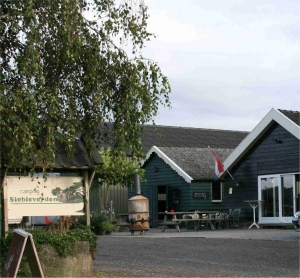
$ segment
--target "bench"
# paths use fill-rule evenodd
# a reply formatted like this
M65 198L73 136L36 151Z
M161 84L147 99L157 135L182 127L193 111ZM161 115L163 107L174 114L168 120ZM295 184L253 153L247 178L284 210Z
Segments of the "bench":
M115 225L120 226L129 226L129 223L127 222L117 222L117 224Z
M162 232L164 232L166 227L166 226L175 225L176 228L179 233L180 231L179 225L181 222L181 220L161 220L163 221L158 221L159 225L162 225Z
M213 222L214 220L215 222L215 219L205 218L201 219L199 218L197 219L180 219L181 222L195 222L196 226L195 224L195 229L197 232L200 228L200 226L201 222L205 222L210 224L210 226L211 230L215 230L215 228Z
M129 227L129 220L128 218L129 214L118 214L118 218L116 219L118 219L116 225L117 226L119 227L119 231L123 231L125 228Z
M159 214L164 216L164 218L161 222L162 228L162 232L164 232L166 227L167 226L171 225L175 225L176 228L179 233L180 229L179 225L183 222L194 222L196 223L195 228L195 230L199 230L201 221L202 222L206 222L210 224L210 228L214 231L215 229L214 224L216 221L215 214L219 212L211 211L206 211L184 212L170 212L167 211L163 212L159 212ZM182 215L182 218L177 218L176 214L177 215Z
M163 231L164 233L166 226L170 226L174 225L176 228L178 232L180 232L180 228L179 225L183 222L196 222L195 229L197 232L200 228L201 221L202 222L206 222L210 224L210 226L211 230L215 230L215 228L213 224L213 221L217 221L214 219L177 219L175 220L165 220L167 221L161 220L157 220L159 226L162 226L162 233Z
M179 225L184 222L194 222L196 223L195 228L196 231L200 230L200 225L203 221L211 225L210 226L211 230L215 230L215 228L213 222L217 221L214 219L179 219L175 220L165 220L167 221L161 220L157 220L159 226L162 226L162 232L166 231L165 230L166 226L170 226L174 225L179 233L180 229Z

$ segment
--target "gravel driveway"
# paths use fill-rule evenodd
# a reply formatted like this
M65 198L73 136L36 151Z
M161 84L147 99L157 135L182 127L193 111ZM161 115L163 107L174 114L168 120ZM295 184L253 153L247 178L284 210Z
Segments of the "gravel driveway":
M159 229L152 229L143 236L137 234L131 236L129 232L116 233L98 238L99 245L93 265L95 276L100 277L299 277L299 233L292 230L276 229L269 229L249 230L245 229L209 231L188 231L178 233L171 229L162 234Z

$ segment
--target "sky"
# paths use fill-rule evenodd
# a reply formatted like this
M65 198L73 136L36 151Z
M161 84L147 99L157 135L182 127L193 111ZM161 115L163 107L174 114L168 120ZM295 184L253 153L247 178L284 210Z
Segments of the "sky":
M143 0L149 9L148 31L156 34L157 38L146 44L146 48L142 52L144 57L151 59L157 62L169 80L171 87L170 100L172 105L171 109L160 107L155 123L159 125L230 130L252 131L272 108L300 111L300 0L172 0Z

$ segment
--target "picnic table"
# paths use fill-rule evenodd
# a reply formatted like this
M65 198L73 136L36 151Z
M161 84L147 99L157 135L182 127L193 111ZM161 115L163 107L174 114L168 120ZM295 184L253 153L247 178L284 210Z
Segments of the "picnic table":
M204 222L208 223L210 225L210 229L214 231L215 229L214 223L219 220L215 216L220 212L216 211L205 211L183 212L170 212L166 211L164 212L159 212L159 214L164 216L163 220L159 223L162 225L162 232L164 232L167 226L172 226L173 224L176 228L177 232L180 232L180 227L179 225L183 222L194 222L195 224L195 230L199 230L200 228L200 224ZM181 215L183 217L177 218L179 217L176 217Z
M129 215L128 213L126 214L118 214L118 221L117 226L123 226L128 227L129 225L129 218L128 220Z

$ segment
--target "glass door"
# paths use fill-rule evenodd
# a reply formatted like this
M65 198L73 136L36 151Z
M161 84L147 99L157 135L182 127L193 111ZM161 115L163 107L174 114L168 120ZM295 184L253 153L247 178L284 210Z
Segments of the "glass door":
M281 197L282 203L281 201L282 211L282 217L292 217L294 214L294 175L287 175L281 177Z
M267 178L262 178L261 181L261 197L260 199L262 200L261 207L261 212L262 217L279 217L279 185L278 178L276 177L269 177Z
M262 200L259 211L259 221L266 223L278 223L279 220L282 223L290 223L292 218L296 211L299 211L300 207L300 185L299 174L289 174L283 175L277 174L279 175L261 176L260 175L259 179L258 195L260 200Z
M295 178L296 179L295 192L295 213L299 211L300 211L300 176L298 173Z

